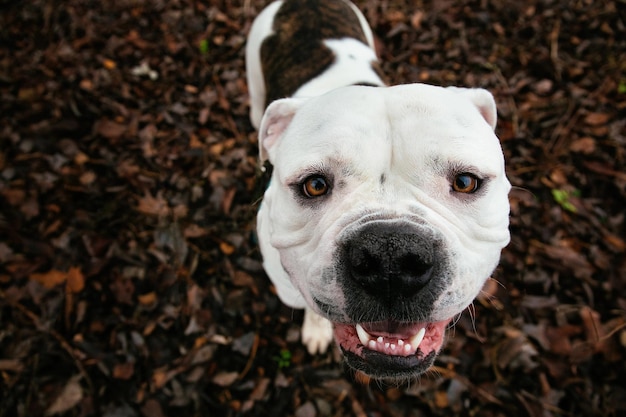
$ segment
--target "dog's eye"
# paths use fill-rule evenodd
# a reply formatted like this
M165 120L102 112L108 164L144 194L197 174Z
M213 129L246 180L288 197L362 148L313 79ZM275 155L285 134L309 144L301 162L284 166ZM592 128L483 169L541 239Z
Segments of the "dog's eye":
M305 196L309 198L315 198L320 197L327 194L330 190L329 183L326 178L320 175L312 175L306 179L302 184L302 191Z
M466 173L461 173L456 175L452 183L452 189L456 192L468 194L476 192L479 188L481 184L481 180L472 174Z

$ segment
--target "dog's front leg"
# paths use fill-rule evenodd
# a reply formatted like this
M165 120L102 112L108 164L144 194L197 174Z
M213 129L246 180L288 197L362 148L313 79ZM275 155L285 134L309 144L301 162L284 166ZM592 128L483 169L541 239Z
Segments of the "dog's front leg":
M307 347L309 354L325 353L333 339L333 330L332 323L327 319L319 315L309 308L305 308L305 312L301 335L303 344Z

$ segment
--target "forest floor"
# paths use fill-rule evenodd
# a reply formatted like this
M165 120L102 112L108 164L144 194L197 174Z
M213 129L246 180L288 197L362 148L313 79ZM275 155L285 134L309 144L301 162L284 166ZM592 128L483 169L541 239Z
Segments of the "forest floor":
M482 298L460 317L432 371L410 385L386 386L354 375L346 369L336 348L324 355L310 356L298 340L302 313L282 306L262 269L254 233L255 215L265 182L259 171L256 134L249 122L243 53L248 29L264 2L248 0L49 0L16 1L0 0L0 416L345 416L625 416L626 410L626 7L624 1L561 0L357 1L375 31L384 71L392 84L415 82L488 88L495 95L499 112L498 128L513 189L510 194L512 239Z

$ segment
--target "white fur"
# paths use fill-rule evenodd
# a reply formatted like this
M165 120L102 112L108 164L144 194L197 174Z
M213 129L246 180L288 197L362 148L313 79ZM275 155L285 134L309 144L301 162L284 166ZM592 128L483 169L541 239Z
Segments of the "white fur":
M338 87L351 84L355 82L369 82L375 84L380 83L380 79L371 69L371 62L377 60L375 50L373 34L364 16L357 7L350 3L362 26L368 45L351 38L325 40L324 42L337 56L336 62L324 73L302 86L293 96L300 97L309 97L319 95ZM247 79L250 101L250 117L252 125L258 129L266 106L266 94L260 54L261 46L265 38L273 34L272 26L274 18L283 2L279 0L270 4L257 16L250 30L246 47L246 57ZM353 55L354 59L348 58Z
M248 35L246 47L246 60L247 80L250 98L250 105L251 111L250 116L253 126L258 129L265 107L265 85L261 62L260 52L261 46L266 37L272 34L272 26L274 17L282 4L282 1L275 1L262 10L262 11L255 19Z
M367 213L391 214L408 222L414 221L416 212L423 213L421 220L444 236L447 250L453 253L453 278L448 293L436 300L432 321L445 320L461 312L474 298L497 263L501 250L509 241L507 196L510 186L504 172L504 162L499 142L493 132L497 118L495 103L490 93L481 89L444 88L417 84L386 88L340 87L356 83L381 83L370 64L375 58L373 34L361 12L351 4L365 32L367 45L353 39L331 39L323 41L337 56L335 63L324 73L301 86L291 98L275 101L267 109L265 85L260 56L261 43L272 33L272 22L283 1L276 1L265 8L252 25L246 49L246 60L252 124L259 130L260 157L274 165L273 175L258 214L257 229L265 268L283 302L294 308L306 308L301 338L311 353L324 352L332 341L332 325L317 308L314 298L327 304L336 312L343 312L344 298L337 278L321 283L322 272L333 264L337 239ZM307 208L294 198L292 184L303 175L321 166L332 171L338 185L320 208ZM451 163L478 170L489 179L488 188L475 199L450 193L450 181L445 171ZM379 183L382 174L388 179L384 184Z
M319 315L309 308L305 308L304 320L302 326L302 331L301 340L306 347L310 354L323 353L327 350L333 339L333 327L330 321Z
M411 222L415 212L424 212L422 220L445 236L447 249L452 253L453 278L447 294L436 301L431 321L445 320L461 312L474 299L497 264L501 249L509 242L508 221L508 192L511 186L505 176L503 155L491 121L496 119L492 96L484 90L451 89L419 84L411 84L386 88L346 87L309 100L287 99L276 101L266 111L262 127L271 121L281 128L269 133L262 128L259 138L262 149L274 167L273 175L258 215L258 233L266 271L274 283L283 302L293 307L307 307L321 314L313 299L321 300L338 311L343 311L341 288L337 280L321 283L322 271L333 264L337 238L366 213L388 213ZM335 183L344 182L323 205L323 210L303 208L294 196L291 184L305 173L321 165L332 171ZM450 193L450 180L445 170L450 164L467 167L478 171L489 180L487 189L475 198ZM309 350L326 344L330 338L321 333L317 339L309 340ZM388 179L383 186L378 182L383 173ZM305 328L302 335L312 332Z
M376 85L380 83L380 79L371 66L371 62L377 59L374 50L357 40L352 38L346 38L342 39L325 40L324 44L336 54L336 61L322 75L315 78L305 84L294 93L294 97L312 97L324 94L337 88L355 83L354 82L375 84Z

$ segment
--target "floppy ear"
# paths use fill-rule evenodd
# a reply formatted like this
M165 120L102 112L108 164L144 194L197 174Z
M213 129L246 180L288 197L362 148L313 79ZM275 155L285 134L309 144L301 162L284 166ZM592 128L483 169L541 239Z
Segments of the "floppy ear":
M261 121L258 137L259 145L259 152L261 163L269 159L271 163L273 159L273 150L280 139L291 122L296 112L301 106L306 99L288 98L274 101L268 107L265 112Z
M495 101L493 95L487 90L480 88L471 88L449 87L447 88L466 97L476 106L483 117L495 131L497 121L497 111Z

